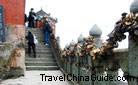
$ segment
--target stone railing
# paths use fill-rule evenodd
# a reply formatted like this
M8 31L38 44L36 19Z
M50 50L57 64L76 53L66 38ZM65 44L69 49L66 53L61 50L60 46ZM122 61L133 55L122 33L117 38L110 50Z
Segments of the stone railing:
M136 61L128 60L133 58L138 59L134 55L138 54L133 52L133 55L132 53L132 49L133 51L137 50L137 48L137 44L136 44L138 38L137 33L137 28L138 16L133 14L133 15L124 13L122 16L121 21L118 21L114 29L109 35L109 40L108 38L106 43L105 43L100 47L96 47L95 43L94 42L94 37L92 36L85 38L83 42L73 43L63 49L65 50L60 50L58 47L58 45L55 38L53 38L51 42L52 44L52 48L54 55L56 58L58 62L58 64L62 69L65 74L67 74L67 78L69 77L70 82L71 80L75 83L82 85L121 85L127 84L126 82L128 79L128 84L130 85L134 84L136 85L137 83L137 76L136 69L132 68L134 61L137 66ZM126 38L127 37L123 34L127 32L129 32L129 42L131 42L131 43L129 45L129 52L128 49L121 50L113 50L113 49L118 47L118 42L119 42ZM120 67L121 68L125 74L121 78L118 74L118 71ZM135 73L131 72L134 70ZM102 80L101 77L105 79ZM121 80L118 80L118 76L119 78ZM136 46L135 48L133 45L134 45ZM136 42L134 43L132 43L132 42ZM133 49L134 47L135 49L135 50ZM111 79L108 78L110 77Z
M64 74L66 74L70 81L71 79L73 83L83 85L110 85L114 83L114 84L117 82L111 81L100 81L100 82L96 79L91 80L91 77L92 75L100 77L101 76L109 75L112 76L118 76L118 70L119 68L126 69L127 67L127 62L125 62L128 55L128 53L127 49L123 50L117 50L113 51L114 53L115 54L111 56L110 55L112 61L109 61L111 60L106 58L109 57L109 56L105 56L105 58L100 59L100 58L97 60L93 60L93 57L88 53L87 52L83 54L75 53L70 53L72 52L65 53L65 51L61 51L57 46L56 40L53 40L52 45L52 51L53 51L61 70L62 70ZM83 77L80 79L79 81L79 77ZM113 59L114 56L115 59ZM106 73L106 74L103 73L107 72ZM93 78L95 78L94 76ZM122 83L121 81L120 83ZM76 79L73 79L74 78Z

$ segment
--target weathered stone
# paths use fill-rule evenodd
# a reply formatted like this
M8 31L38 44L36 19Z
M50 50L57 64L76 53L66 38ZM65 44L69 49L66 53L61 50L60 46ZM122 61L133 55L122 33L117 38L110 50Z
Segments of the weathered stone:
M80 68L80 70L79 81L80 85L91 85L92 83L91 77L91 73L88 69L84 68Z
M24 72L22 68L13 68L15 69L10 69L10 70L3 73L3 75L2 79L8 79L13 78L17 78L21 76L24 76Z
M94 74L93 78L94 82L93 80L93 85L109 85L111 84L107 84L109 83L103 79L106 75L106 73L104 76L104 73L97 73L95 74ZM102 77L103 77L103 78L102 79Z
M78 38L78 42L83 42L84 38L82 34L80 34L80 36Z
M138 53L138 42L136 42L132 39L129 39L129 52L128 61L129 59L128 68L128 74L133 77L130 78L134 77L135 79L135 81L129 81L129 84L132 85L137 85L138 83L136 78L138 78L138 67L137 69L138 65L138 57L137 59ZM131 35L130 34L130 36L131 36Z
M138 1L137 0L133 0L135 1L131 4L130 8L130 12L137 13L138 11Z
M129 52L128 54L128 49L116 49L118 50L114 50L114 53L115 57L119 60L119 64L120 68L124 71L122 72L128 72L128 56Z
M5 42L6 43L2 43L0 46L0 57L6 60L8 60L10 54L13 47L11 43Z
M69 62L67 64L67 73L70 74L70 66L71 66Z
M91 29L89 32L89 35L97 37L100 37L102 34L102 32L100 28L95 24Z

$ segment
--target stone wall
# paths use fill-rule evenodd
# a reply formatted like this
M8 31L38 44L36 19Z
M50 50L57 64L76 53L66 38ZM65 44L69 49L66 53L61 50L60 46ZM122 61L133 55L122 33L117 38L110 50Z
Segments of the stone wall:
M15 49L18 48L20 49L21 56L20 57L17 61L17 63L20 68L19 70L17 69L19 71L20 75L24 75L25 67L25 51L24 47L25 41L25 27L22 25L7 25L5 29L6 31L6 42L5 42L0 45L0 67L2 72L3 68L4 70L7 64L8 59L9 60L11 56L11 52ZM13 74L13 76L16 76L16 74ZM15 73L17 73L16 71L15 69ZM11 74L9 73L8 73L9 75Z

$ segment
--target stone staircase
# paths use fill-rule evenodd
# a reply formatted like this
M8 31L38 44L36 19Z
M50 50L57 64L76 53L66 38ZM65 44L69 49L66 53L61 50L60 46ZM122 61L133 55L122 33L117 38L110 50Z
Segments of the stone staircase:
M35 35L39 42L36 46L36 57L35 59L32 55L32 57L28 56L27 51L27 44L26 47L26 59L25 57L26 70L58 70L59 68L55 59L52 53L51 48L46 47L43 42L43 35L42 30L35 28L31 28L33 29L29 29L34 35L35 33ZM27 29L26 32L27 34Z

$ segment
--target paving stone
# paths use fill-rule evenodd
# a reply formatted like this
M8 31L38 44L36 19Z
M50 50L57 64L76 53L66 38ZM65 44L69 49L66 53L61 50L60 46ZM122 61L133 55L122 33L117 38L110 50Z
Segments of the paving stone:
M0 85L70 85L70 84L67 80L63 81L58 80L56 81L52 80L54 81L42 81L42 76L39 75L42 74L46 74L48 76L63 76L62 72L59 70L55 70L57 71L27 71L26 70L25 75L26 76L15 79L11 79L5 80L0 83Z

